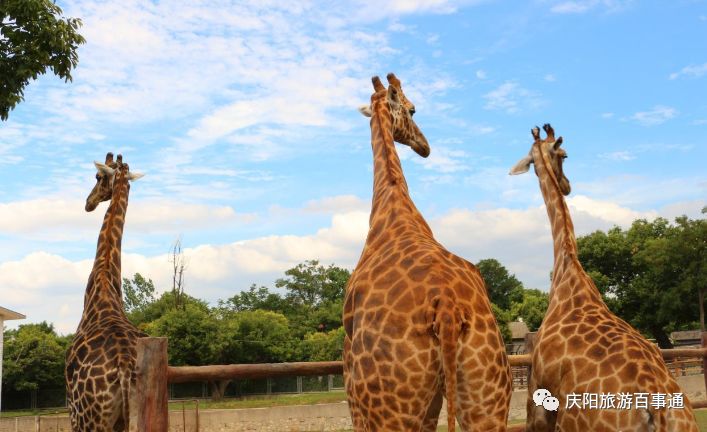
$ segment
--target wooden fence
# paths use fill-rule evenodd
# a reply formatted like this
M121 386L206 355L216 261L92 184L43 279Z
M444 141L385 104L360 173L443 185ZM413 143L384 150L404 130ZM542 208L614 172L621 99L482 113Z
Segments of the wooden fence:
M168 383L196 382L238 379L252 379L282 376L301 376L339 374L343 374L343 365L342 361L263 364L243 364L175 367L169 366L167 362L167 338L141 338L137 345L137 386L130 403L130 409L136 411L138 415L130 417L137 420L137 430L147 432L168 432ZM707 332L702 332L702 348L692 349L677 349L661 350L664 359L668 360L690 358L702 358L706 391L707 389ZM531 366L531 354L509 355L510 366ZM707 408L707 400L690 402L694 408ZM519 432L524 430L524 425L515 425L508 428L508 432Z

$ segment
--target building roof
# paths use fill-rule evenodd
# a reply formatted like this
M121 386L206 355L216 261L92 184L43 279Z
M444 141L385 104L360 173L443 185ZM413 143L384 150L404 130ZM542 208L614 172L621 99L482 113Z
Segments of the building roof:
M24 319L27 317L24 315L19 313L5 308L0 306L0 317L4 320L11 320Z
M519 321L508 322L508 326L512 336L512 339L524 339L529 330L525 322Z

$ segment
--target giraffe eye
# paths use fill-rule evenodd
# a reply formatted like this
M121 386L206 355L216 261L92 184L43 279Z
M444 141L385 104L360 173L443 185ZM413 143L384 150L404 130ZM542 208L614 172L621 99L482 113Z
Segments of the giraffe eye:
M409 113L411 117L415 114L416 111L414 107L413 107L409 109Z
M96 180L100 181L101 177L100 174L96 174Z

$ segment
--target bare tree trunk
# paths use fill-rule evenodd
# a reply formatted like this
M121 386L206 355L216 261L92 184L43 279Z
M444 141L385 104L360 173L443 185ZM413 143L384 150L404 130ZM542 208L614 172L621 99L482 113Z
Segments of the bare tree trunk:
M173 287L172 291L175 298L175 308L185 308L184 299L184 274L186 267L186 260L183 253L181 241L180 237L175 240L173 246L170 261L172 263L173 271Z
M223 399L225 391L231 380L222 380L218 381L211 381L209 382L212 391L211 395L213 401L217 401Z

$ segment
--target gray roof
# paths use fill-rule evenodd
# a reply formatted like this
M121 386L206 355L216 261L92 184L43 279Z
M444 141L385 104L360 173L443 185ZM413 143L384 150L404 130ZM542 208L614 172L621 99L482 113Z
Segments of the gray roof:
M0 317L4 320L11 320L24 319L27 317L24 315L19 313L5 308L0 306Z
M508 326L512 336L512 339L524 339L529 330L525 322L519 321L508 322Z

